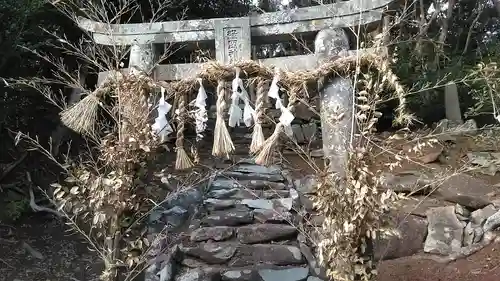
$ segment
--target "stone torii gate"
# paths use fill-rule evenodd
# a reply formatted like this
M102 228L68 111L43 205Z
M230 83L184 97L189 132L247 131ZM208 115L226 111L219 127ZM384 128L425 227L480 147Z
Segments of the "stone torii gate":
M349 50L349 41L344 28L363 26L378 22L382 19L384 11L393 0L351 0L330 4L262 14L248 17L192 20L132 24L110 24L95 22L85 18L79 18L79 27L93 34L96 44L131 46L129 65L124 71L136 69L152 74L156 80L171 81L194 77L202 63L171 64L154 66L155 59L159 54L155 53L154 44L182 43L191 44L215 41L216 60L223 63L231 63L242 60L252 60L252 43L273 43L292 38L291 35L299 35L316 34L314 54L262 59L258 61L263 65L276 67L290 71L308 70L315 69L325 60L337 55L354 55L359 51L372 51L370 50ZM324 155L329 159L332 170L343 174L352 127L352 97L353 87L351 81L343 78L336 78L324 85L320 93L321 105L320 109ZM331 117L340 113L342 110L348 118L336 123L330 121ZM97 83L102 83L109 73L101 71Z

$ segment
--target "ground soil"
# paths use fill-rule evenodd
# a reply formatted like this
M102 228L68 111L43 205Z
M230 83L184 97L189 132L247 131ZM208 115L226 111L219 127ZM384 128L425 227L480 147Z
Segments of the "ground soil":
M0 222L0 281L97 281L102 268L101 260L96 253L89 250L89 246L79 234L72 234L68 232L68 226L61 221L47 214L35 214L27 214L15 222L7 223Z
M491 245L472 255L467 258L463 259L447 264L440 264L430 260L417 260L408 258L404 258L395 260L382 262L378 268L379 275L376 281L496 281L500 280L500 244L496 243Z

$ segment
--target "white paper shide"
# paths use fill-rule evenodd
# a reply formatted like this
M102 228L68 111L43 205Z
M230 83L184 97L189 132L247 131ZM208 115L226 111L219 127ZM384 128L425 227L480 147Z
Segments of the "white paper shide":
M279 88L278 84L279 80L279 73L278 69L277 69L274 77L271 84L268 94L269 97L276 100L275 104L275 108L281 110L281 114L279 120L279 122L283 125L285 133L288 137L293 138L293 131L291 127L291 124L295 117L290 110L289 110L283 105L283 101L279 95Z
M205 131L207 127L208 116L208 112L206 108L207 104L206 103L207 95L205 90L203 86L203 82L201 78L198 78L197 80L199 84L199 88L198 93L195 100L190 103L195 107L194 114L195 124L196 128L197 140L201 140Z
M168 121L166 117L172 106L172 105L165 101L165 88L161 87L161 97L157 109L157 116L158 116L155 120L154 124L152 125L152 129L160 138L162 142L166 140L169 134L173 132L173 130Z

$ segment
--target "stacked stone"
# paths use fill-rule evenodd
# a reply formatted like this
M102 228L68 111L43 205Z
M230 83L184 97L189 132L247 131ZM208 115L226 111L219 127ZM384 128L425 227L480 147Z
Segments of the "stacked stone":
M208 185L202 207L195 218L191 220L189 230L176 246L170 250L168 263L163 263L157 274L150 274L148 280L159 279L162 271L170 273L163 280L189 281L212 280L235 281L306 281L318 281L316 270L310 266L317 264L310 250L301 239L300 222L302 216L297 211L300 205L298 192L282 174L281 169L277 167L267 167L256 165L250 161L244 161L229 170L217 175Z

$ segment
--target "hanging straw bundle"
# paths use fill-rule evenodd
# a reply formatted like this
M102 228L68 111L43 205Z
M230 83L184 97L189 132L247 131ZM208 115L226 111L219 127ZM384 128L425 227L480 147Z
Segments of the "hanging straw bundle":
M232 141L224 120L224 111L226 106L225 99L227 95L226 82L219 79L217 87L217 93L216 112L217 114L216 119L216 123L214 131L214 140L212 152L212 155L219 157L229 157L229 154L236 150Z
M290 91L289 99L288 104L286 108L282 105L280 99L277 99L277 105L281 110L281 115L279 119L281 121L277 124L273 133L264 143L261 147L259 152L255 159L255 162L260 165L268 166L272 163L274 151L279 139L281 133L284 132L290 137L294 136L289 134L291 134L291 127L290 129L291 121L295 118L291 112L294 106L297 101L297 97L298 87L293 87Z
M267 98L266 87L266 81L263 79L259 79L257 86L256 104L255 111L256 112L255 117L255 123L252 136L252 141L250 147L250 153L254 154L258 152L260 148L264 143L265 139L263 133L262 124L264 120L265 114L265 103Z
M96 93L91 93L84 98L70 107L64 110L60 114L61 122L66 126L77 133L84 134L91 136L95 136L95 124L97 120L98 115L98 111L100 100Z
M176 148L177 152L176 159L176 164L175 169L180 170L187 169L193 167L194 163L192 162L184 148L184 138L185 122L187 113L186 104L186 100L185 102L186 96L184 95L180 95L179 100L177 116L177 129Z

